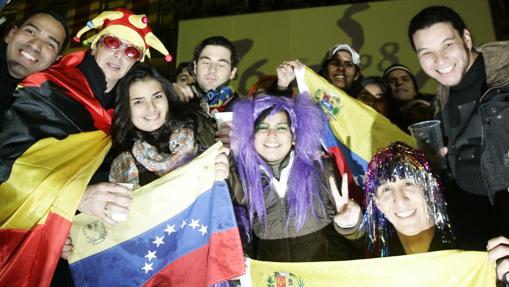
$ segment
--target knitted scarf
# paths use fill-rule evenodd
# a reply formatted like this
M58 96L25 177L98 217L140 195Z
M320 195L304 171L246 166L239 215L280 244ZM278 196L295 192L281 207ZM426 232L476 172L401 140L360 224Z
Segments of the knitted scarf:
M173 132L168 141L170 152L169 154L158 152L157 148L142 140L136 140L132 148L131 152L125 152L121 154L113 161L110 172L110 181L120 183L132 183L136 189L139 185L139 173L135 161L141 164L148 170L158 176L162 176L166 174L191 160L195 156L197 151L193 132L191 129L183 128Z

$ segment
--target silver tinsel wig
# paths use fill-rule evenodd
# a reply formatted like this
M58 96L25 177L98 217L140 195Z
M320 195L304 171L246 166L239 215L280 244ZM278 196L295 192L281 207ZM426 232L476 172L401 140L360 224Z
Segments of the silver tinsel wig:
M431 172L431 168L429 163L422 152L416 150L401 142L397 142L377 151L373 157L368 166L364 183L364 191L366 203L366 209L364 217L363 225L367 233L369 246L371 250L380 249L381 256L385 256L389 255L389 243L390 237L394 235L394 228L378 208L375 203L376 192L378 187L386 182L394 182L397 178L402 179L411 179L424 191L424 195L427 205L429 217L434 223L435 229L441 238L443 242L448 243L452 240L452 233L444 199L441 191L442 187L436 176Z

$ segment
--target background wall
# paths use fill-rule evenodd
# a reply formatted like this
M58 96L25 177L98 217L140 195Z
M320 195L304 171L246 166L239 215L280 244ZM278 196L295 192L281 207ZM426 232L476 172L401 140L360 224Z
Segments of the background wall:
M338 43L348 43L361 54L361 67L363 75L381 75L386 67L394 63L401 63L409 66L417 77L422 91L434 93L435 83L428 79L420 68L407 36L407 28L411 18L423 8L432 5L445 5L453 8L462 16L473 35L475 43L482 43L495 40L495 33L491 19L489 4L485 1L443 0L437 1L423 0L386 1L291 10L275 12L248 14L237 16L221 17L181 21L179 27L177 54L177 63L192 59L193 48L200 40L213 35L222 35L233 41L242 57L239 69L240 74L233 85L238 88L241 94L245 94L250 85L254 83L261 74L275 74L275 68L282 60L297 59L317 70L326 51L332 46Z
M225 31L225 35L235 40L237 46L246 54L241 65L242 79L240 90L245 90L245 86L255 81L255 75L262 73L273 73L273 68L282 58L300 58L312 66L318 64L326 49L339 41L348 41L358 48L363 56L364 73L369 74L376 70L379 63L383 68L396 58L415 69L417 65L415 57L404 53L409 47L405 35L407 22L414 13L424 6L439 3L455 7L465 18L472 28L478 43L493 38L492 21L494 23L497 40L509 40L509 2L505 0L424 1L418 0L393 1L387 0L195 0L12 0L1 13L6 19L6 23L0 25L0 32L16 20L20 20L28 13L40 8L49 8L58 10L65 14L73 35L89 20L104 10L110 10L120 7L126 7L136 12L148 15L151 27L173 55L177 55L178 61L190 58L192 47L208 33L217 33ZM176 61L167 64L156 51L151 62L157 65L169 78L173 76ZM181 20L202 19L208 17L196 30L181 32L180 25L186 26L193 22ZM249 34L242 34L250 31L267 35L267 41L261 41ZM361 25L362 34L354 32L355 22ZM224 21L234 23L235 27L226 28L226 24L217 24ZM245 22L253 27L239 33ZM296 37L301 37L305 42L294 44ZM230 15L246 15L246 20L234 20L244 17ZM393 29L378 29L390 24ZM285 46L290 39L292 43L291 49ZM308 26L320 28L317 30L308 29ZM344 26L337 26L341 18ZM270 15L281 15L274 20ZM259 67L254 64L263 59L267 61L258 63ZM284 33L274 34L282 28ZM397 44L398 51L390 50L397 47L393 43ZM269 11L278 11L270 13L257 13ZM225 16L218 18L209 18L213 16ZM73 44L71 48L81 46ZM426 80L420 75L420 81Z

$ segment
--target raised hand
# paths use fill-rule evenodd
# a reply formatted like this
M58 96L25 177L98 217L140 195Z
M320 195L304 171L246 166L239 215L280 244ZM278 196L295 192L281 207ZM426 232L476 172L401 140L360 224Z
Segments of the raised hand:
M297 60L293 60L291 61L285 61L280 64L276 69L277 77L278 78L277 87L280 90L286 90L290 84L295 78L296 77L294 69L300 69L304 67L304 65Z
M184 103L188 102L195 97L195 94L193 93L192 86L184 83L173 83L173 88L177 94L181 102L185 102Z
M334 220L340 227L345 228L350 228L356 225L361 215L361 210L359 205L354 201L349 198L348 180L348 176L345 172L342 177L341 194L340 194L336 184L333 176L329 176L329 180L331 191L336 207L337 214L335 215Z

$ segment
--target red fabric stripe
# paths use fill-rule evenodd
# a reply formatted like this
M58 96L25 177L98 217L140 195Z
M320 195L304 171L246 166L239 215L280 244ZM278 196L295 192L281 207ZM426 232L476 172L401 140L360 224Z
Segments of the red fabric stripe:
M68 233L71 226L71 222L56 214L50 213L47 218L45 224L36 225L33 229L29 230L0 229L0 286L49 286L65 241Z
M329 147L329 153L333 155L336 164L339 170L341 175L347 171L348 176L349 196L355 200L360 206L364 206L363 194L353 179L351 170L350 170L348 165L340 148L336 146L332 147Z
M21 82L21 85L26 87L33 86L39 87L45 82L49 80L64 88L69 96L83 105L88 111L94 120L94 126L98 129L102 130L109 135L112 119L113 110L105 110L101 105L98 99L96 99L87 80L76 66L80 64L85 56L86 51L81 51L67 55L58 63L50 67L48 70L30 75Z
M240 239L239 233L237 227L226 231L215 233L211 238L208 244L176 260L171 264L152 277L144 286L170 286L174 287L183 286L207 286L239 276L244 273L244 267L242 247L239 243Z

